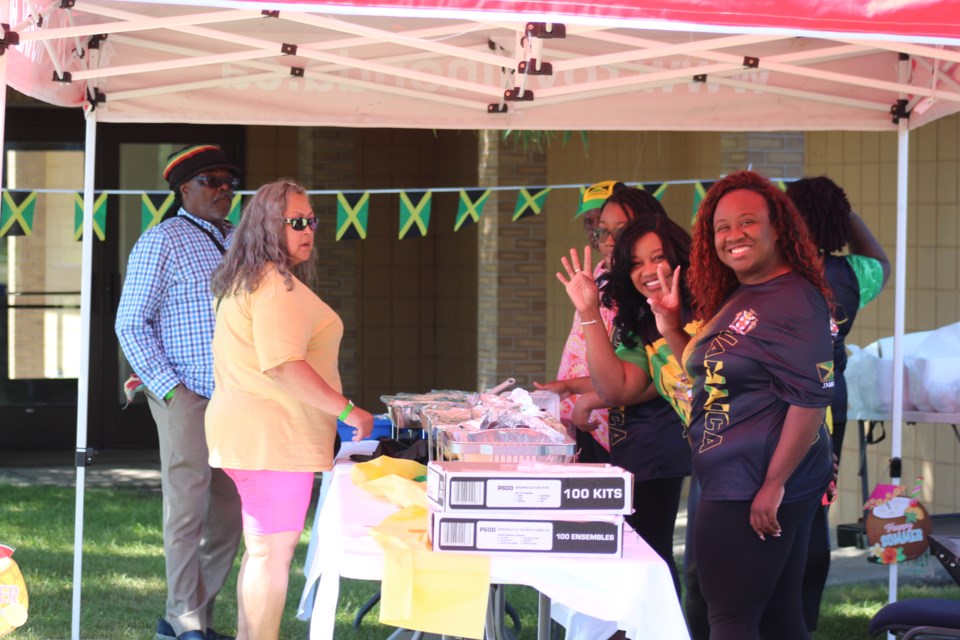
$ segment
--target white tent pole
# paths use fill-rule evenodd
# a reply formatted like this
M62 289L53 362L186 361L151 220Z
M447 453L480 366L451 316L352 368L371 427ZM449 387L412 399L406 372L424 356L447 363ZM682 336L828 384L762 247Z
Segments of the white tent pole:
M91 298L93 238L94 172L96 145L96 108L88 110L86 121L86 137L84 159L84 204L81 273L81 323L80 366L78 380L76 454L77 479L76 484L75 523L71 640L80 640L80 603L81 599L85 473L87 461L87 426L90 352Z
M894 337L893 356L893 403L892 407L891 478L892 484L899 485L901 481L904 379L903 362L903 340L905 320L905 301L907 250L907 181L909 162L909 121L905 114L901 114L898 123L897 190L896 217L897 221L896 242ZM896 602L898 585L898 565L891 562L889 573L889 602ZM900 63L901 77L909 73L909 59L904 56Z
M5 116L6 100L6 87L7 63L8 55L0 55L0 85L3 89L0 93L0 116ZM3 171L5 159L4 147L5 135L5 117L0 117L0 176L3 176ZM9 24L9 4L7 0L0 0L0 23Z

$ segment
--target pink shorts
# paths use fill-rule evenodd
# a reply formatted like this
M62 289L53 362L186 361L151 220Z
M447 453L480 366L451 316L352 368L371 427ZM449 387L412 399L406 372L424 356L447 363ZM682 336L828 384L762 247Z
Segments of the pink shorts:
M313 488L314 472L291 472L260 470L241 470L224 468L223 471L232 479L236 486L241 499L243 528L245 532L257 535L264 535L289 531L302 531Z

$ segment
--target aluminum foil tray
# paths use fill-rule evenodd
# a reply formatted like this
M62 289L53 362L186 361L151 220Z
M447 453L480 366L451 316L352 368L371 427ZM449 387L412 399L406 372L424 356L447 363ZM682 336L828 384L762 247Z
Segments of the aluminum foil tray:
M440 432L438 439L441 459L471 462L527 462L562 463L575 462L576 443L572 441L561 443L552 442L548 437L532 429L519 428L476 430L445 430Z

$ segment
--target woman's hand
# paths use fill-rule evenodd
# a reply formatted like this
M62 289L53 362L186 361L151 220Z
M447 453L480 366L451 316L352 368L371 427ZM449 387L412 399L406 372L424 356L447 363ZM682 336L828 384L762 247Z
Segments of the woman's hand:
M538 390L542 390L552 392L557 394L561 400L568 398L572 392L568 385L566 380L555 380L545 383L533 382L534 387Z
M672 282L667 282L668 270L666 263L660 263L657 268L657 276L661 289L661 295L654 297L648 298L648 303L654 313L657 329L664 337L670 332L679 331L681 322L681 300L680 291L681 283L679 266L674 270Z
M593 409L589 405L585 393L577 399L572 410L570 419L573 426L583 432L591 432L597 429L600 424L598 420L590 421L590 416Z
M765 540L765 535L780 537L781 529L777 519L777 512L784 495L784 486L771 483L764 483L756 495L751 505L750 524L761 540Z
M370 436L372 432L374 419L370 413L360 408L355 406L343 422L355 429L354 435L352 439L354 442L358 442Z
M558 279L565 287L568 296L583 319L594 319L599 318L599 291L593 277L593 270L590 247L586 246L584 250L584 256L582 269L576 249L570 249L570 258L564 257L560 259L566 275L558 271L556 275Z

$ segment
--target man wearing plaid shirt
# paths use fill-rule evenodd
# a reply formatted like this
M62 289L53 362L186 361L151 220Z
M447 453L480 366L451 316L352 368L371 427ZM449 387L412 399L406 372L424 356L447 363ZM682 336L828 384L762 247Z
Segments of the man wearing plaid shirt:
M131 251L115 327L123 351L136 374L140 376L159 435L163 499L163 532L168 594L165 615L157 623L156 640L228 640L212 630L214 601L232 567L242 533L240 502L234 483L219 469L210 469L204 430L204 412L214 388L212 346L215 319L209 281L230 241L233 228L227 220L240 173L217 146L194 145L171 154L163 174L182 205L177 215L144 233Z

